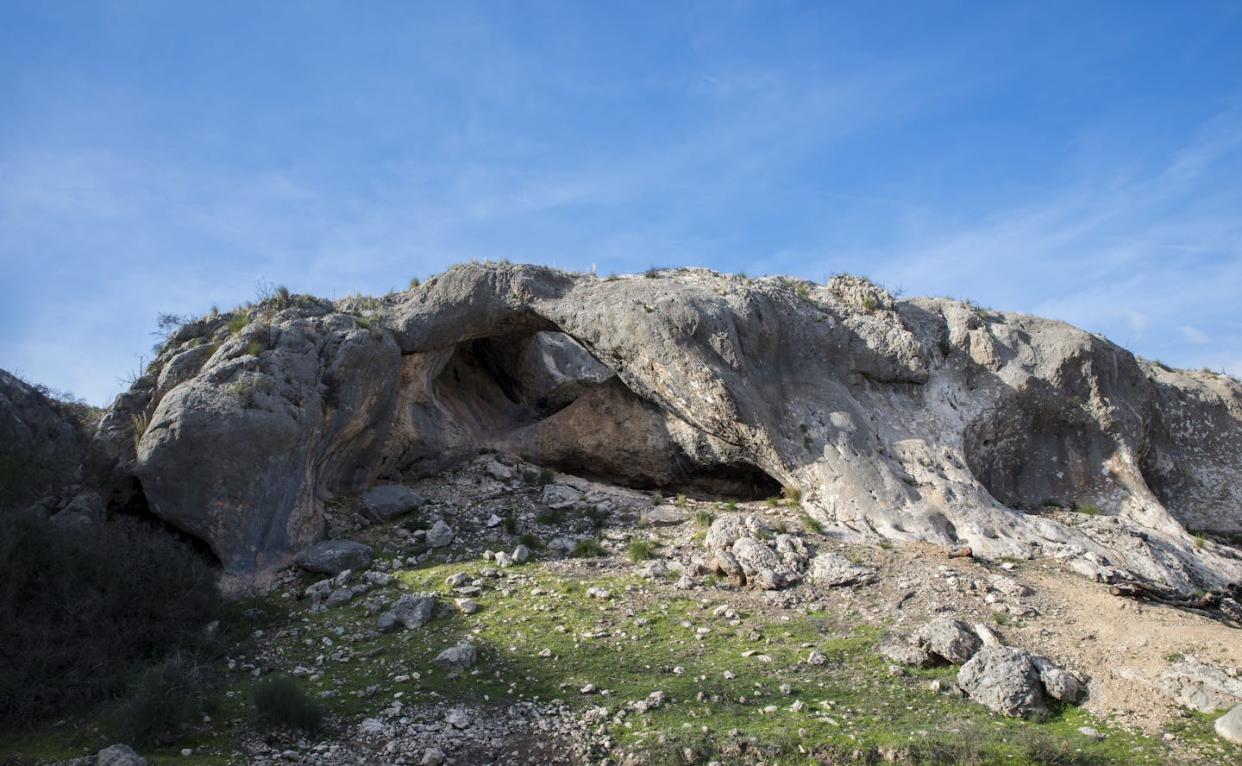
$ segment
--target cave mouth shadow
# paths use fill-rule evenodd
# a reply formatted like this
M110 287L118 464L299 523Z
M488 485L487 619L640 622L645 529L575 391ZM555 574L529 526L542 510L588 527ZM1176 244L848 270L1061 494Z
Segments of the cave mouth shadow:
M782 483L727 444L695 428L632 390L619 375L574 339L558 330L530 330L469 340L458 344L430 383L431 398L459 434L464 456L487 450L514 454L532 463L604 483L707 500L760 500L782 495ZM415 419L430 424L435 417Z
M223 571L223 564L214 551L206 541L175 526L160 518L151 508L144 489L139 479L131 475L127 479L127 483L123 491L114 492L106 506L108 515L133 519L143 522L179 540L210 565L214 570Z

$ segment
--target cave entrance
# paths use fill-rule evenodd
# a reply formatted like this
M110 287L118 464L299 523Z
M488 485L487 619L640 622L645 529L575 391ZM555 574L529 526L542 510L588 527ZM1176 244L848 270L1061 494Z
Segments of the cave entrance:
M140 480L136 477L130 475L123 490L113 493L107 504L107 510L109 514L138 520L150 525L186 544L194 553L200 556L216 570L222 569L221 562L214 552L204 540L181 530L163 520L152 511Z
M782 484L746 458L741 450L693 427L633 392L617 375L572 338L558 331L542 330L475 339L458 345L434 376L421 401L411 402L418 412L410 421L423 424L421 450L459 451L461 458L485 449L515 454L529 462L612 484L706 498L761 499L780 495ZM443 444L430 441L440 434Z

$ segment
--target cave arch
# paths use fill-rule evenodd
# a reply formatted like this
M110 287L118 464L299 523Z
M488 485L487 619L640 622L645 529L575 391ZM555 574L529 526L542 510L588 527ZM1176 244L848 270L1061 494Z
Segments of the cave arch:
M407 357L399 397L396 433L405 440L401 457L391 466L400 472L428 473L487 449L512 453L530 462L577 475L626 486L705 497L764 498L780 494L781 484L736 448L697 429L634 393L615 373L570 336L557 330L522 330L464 340L451 348Z

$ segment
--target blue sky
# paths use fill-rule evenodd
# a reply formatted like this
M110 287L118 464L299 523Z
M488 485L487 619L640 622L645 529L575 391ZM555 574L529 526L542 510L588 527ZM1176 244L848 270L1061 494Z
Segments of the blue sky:
M0 367L105 404L150 348L157 313L197 313L251 299L262 279L325 296L385 292L464 260L506 258L608 273L675 264L822 278L839 271L861 273L908 294L946 295L1067 320L1173 365L1242 370L1242 3L885 3L227 2L6 2L0 12Z

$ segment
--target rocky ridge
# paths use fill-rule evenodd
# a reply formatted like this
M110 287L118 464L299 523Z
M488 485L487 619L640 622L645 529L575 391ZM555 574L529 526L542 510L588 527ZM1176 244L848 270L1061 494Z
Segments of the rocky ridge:
M689 268L607 279L531 266L471 264L454 268L411 290L376 299L328 302L299 295L187 324L174 334L148 370L111 408L94 441L93 466L116 504L137 493L155 515L207 543L227 570L245 579L273 571L328 531L328 509L378 483L431 474L483 449L500 449L536 462L636 486L763 497L784 488L839 540L912 541L968 546L979 556L1058 557L1096 580L1136 577L1186 592L1217 587L1242 577L1242 557L1210 536L1242 532L1242 386L1225 376L1169 370L1065 324L941 299L897 300L866 280L839 276L826 286L784 278L748 279Z

